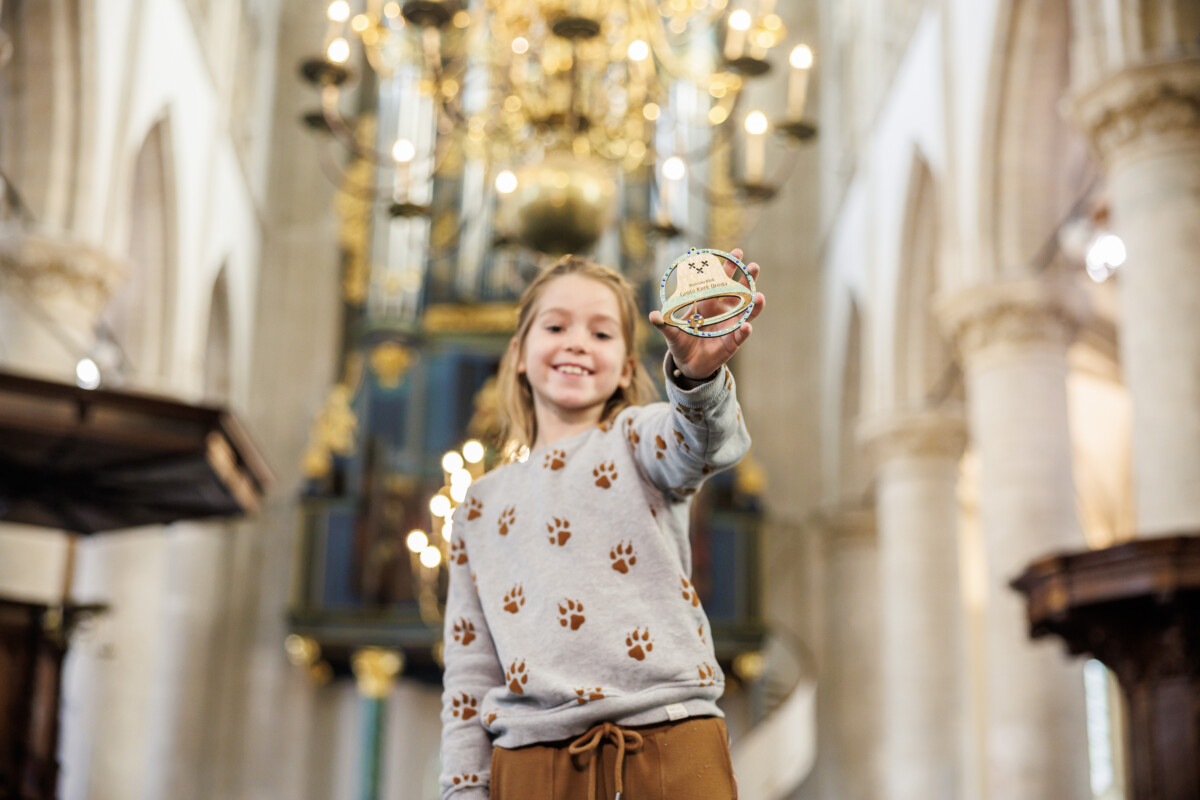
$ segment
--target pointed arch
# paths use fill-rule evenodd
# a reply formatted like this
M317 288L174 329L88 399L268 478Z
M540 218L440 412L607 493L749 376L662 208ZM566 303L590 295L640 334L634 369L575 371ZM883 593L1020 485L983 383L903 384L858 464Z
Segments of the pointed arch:
M211 291L205 340L203 379L203 396L210 401L226 402L231 398L232 380L232 335L228 280L228 263L219 270Z
M175 234L175 189L170 117L166 116L154 125L145 137L134 161L130 185L127 260L128 273L105 313L104 324L125 355L124 376L135 383L153 386L161 385L167 375L173 347L177 273Z
M933 298L939 290L940 220L941 211L936 183L930 165L918 152L914 157L909 180L897 285L894 336L895 392L894 407L899 410L921 410L934 400L952 366L952 352L941 331L933 312Z
M997 46L993 58L981 167L983 171L979 201L984 248L983 279L1025 278L1045 267L1058 229L1092 181L1096 173L1085 140L1060 110L1071 84L1071 12L1069 0L1012 0L999 18Z

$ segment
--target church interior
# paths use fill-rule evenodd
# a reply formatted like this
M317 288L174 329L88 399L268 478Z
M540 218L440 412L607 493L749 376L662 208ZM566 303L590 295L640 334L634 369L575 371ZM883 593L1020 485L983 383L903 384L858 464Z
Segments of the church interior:
M0 800L437 800L444 634L474 635L443 620L455 514L472 480L520 454L500 441L496 375L525 285L563 253L577 253L620 271L637 289L643 315L661 306L661 276L689 248L743 249L772 305L730 364L753 447L737 468L713 476L691 502L692 583L710 621L740 798L758 800L1197 800L1200 790L1200 24L1193 0L0 0ZM647 365L662 384L663 337L647 322L637 332Z

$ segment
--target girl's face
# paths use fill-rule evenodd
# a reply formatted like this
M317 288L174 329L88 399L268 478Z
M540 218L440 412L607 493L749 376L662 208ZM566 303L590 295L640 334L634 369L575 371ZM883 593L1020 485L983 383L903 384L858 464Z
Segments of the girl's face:
M532 389L536 417L540 422L548 412L566 421L587 421L593 417L598 422L606 403L618 388L629 387L633 374L633 364L623 337L620 306L614 291L601 282L579 275L565 275L547 283L536 303L533 317L517 366L518 372L526 375Z

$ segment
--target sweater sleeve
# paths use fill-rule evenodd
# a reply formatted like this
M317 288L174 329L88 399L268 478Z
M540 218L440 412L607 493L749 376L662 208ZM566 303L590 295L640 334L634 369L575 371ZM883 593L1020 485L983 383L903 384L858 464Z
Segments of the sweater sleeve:
M691 389L681 388L671 376L669 359L664 366L668 401L647 406L626 418L626 433L635 456L647 478L668 497L677 500L689 498L710 474L727 469L737 464L750 448L750 438L737 403L735 384L731 371L725 366L711 379Z
M488 800L492 741L482 723L481 705L486 691L503 684L503 673L473 579L467 546L468 523L456 524L450 555L449 585L444 627L444 668L442 706L442 772L440 778L441 797L445 800ZM470 506L465 504L461 510L468 513Z

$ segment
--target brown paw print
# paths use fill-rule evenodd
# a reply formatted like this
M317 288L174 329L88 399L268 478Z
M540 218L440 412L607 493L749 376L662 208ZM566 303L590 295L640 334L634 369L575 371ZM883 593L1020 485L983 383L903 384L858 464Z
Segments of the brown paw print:
M636 552L631 542L627 543L620 543L610 551L610 557L613 561L612 566L613 569L623 574L627 574L630 567L636 564Z
M468 645L477 638L474 623L464 617L453 623L453 637L456 642L460 642L464 646Z
M470 774L464 773L453 777L452 781L455 786L472 786L479 785L479 778L477 774Z
M640 443L640 436L634 427L630 418L626 418L626 422L627 428L626 435L631 447L633 447Z
M698 487L673 487L668 491L680 499L686 499L696 494L698 490Z
M610 488L612 484L618 477L614 462L610 462L606 464L602 462L592 471L595 478L595 485L601 488L606 489Z
M515 506L508 506L502 512L498 520L499 531L500 535L507 535L511 527L515 522Z
M490 712L486 717L483 724L486 726L490 726L494 723L498 716L496 712Z
M702 622L698 628L698 634L701 642L707 645L707 641L704 629L703 623Z
M569 626L571 630L577 630L584 624L585 620L583 613L584 609L582 603L572 599L566 599L558 605L560 625L564 627Z
M470 497L467 502L465 508L467 514L466 518L468 521L476 519L482 515L483 505L474 497Z
M734 389L733 384L732 373L727 367L725 370L725 389L730 390Z
M701 474L704 476L711 474L715 469L710 465L706 464L702 467Z
M661 436L657 435L655 437L655 455L657 459L661 460L665 458L665 453L667 446L666 441Z
M452 702L453 716L459 717L464 721L471 719L478 714L478 702L475 698L464 693L460 693L460 697L455 697Z
M611 430L614 425L614 421L612 418L601 423L598 427L603 432L607 432Z
M682 589L682 594L684 599L689 602L695 607L700 607L700 602L697 593L689 580L685 577L681 577Z
M471 577L474 589L478 592L478 582L476 573L472 572Z
M511 589L504 597L504 610L515 615L526 602L522 585L518 584Z
M586 704L587 702L604 699L604 695L601 687L588 688L576 688L577 704Z
M508 685L510 691L516 694L523 694L523 687L528 683L529 677L524 659L519 662L514 660L506 672L505 679Z
M628 655L636 660L641 661L645 659L646 655L653 650L653 643L648 629L644 630L638 628L626 637L626 644L629 648Z
M467 552L465 542L456 538L451 544L449 559L450 563L462 565L468 562Z
M543 467L552 470L559 470L565 466L566 452L557 449L554 449L544 457Z
M674 430L673 434L676 441L685 451L690 453L690 447L687 443L683 434L679 430Z
M679 412L683 417L694 424L702 423L703 417L703 410L698 408L694 408L677 403L675 410Z
M657 518L657 510L654 506L650 506L650 512L652 516L652 517Z
M699 683L700 686L711 686L715 685L715 669L706 663L698 665Z
M570 524L568 520L554 517L552 522L547 524L547 529L549 533L549 540L552 545L564 546L571 537Z

